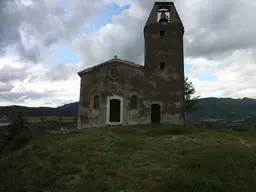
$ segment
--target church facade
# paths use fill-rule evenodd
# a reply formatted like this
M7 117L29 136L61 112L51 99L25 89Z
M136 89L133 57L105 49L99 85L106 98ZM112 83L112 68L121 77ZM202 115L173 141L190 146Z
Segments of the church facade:
M156 123L185 124L184 85L184 58L183 43L184 27L173 2L155 2L144 28L145 52L144 66L120 59L116 57L110 60L79 72L78 73L81 78L79 106L78 119L78 129L110 125L124 125Z

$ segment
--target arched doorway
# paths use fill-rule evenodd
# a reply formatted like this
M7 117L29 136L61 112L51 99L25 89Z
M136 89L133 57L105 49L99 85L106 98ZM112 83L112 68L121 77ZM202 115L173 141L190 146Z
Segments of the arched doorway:
M109 96L107 97L106 110L106 124L109 125L118 125L123 123L123 98L119 96L113 95L115 96Z
M159 104L152 104L151 107L151 123L160 123L161 121L161 108Z
M121 103L119 99L111 99L110 102L110 112L109 121L112 122L120 122L120 107Z

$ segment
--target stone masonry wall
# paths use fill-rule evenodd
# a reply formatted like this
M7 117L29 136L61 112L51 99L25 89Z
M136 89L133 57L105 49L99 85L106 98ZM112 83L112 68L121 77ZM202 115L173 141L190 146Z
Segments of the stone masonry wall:
M80 101L79 107L78 128L82 128L100 126L106 126L106 97L115 95L123 97L123 124L139 124L150 123L150 109L152 103L158 103L161 107L161 119L163 123L169 123L182 124L183 120L181 116L176 111L182 104L180 101L172 102L171 98L179 98L182 93L178 91L169 93L166 92L166 87L169 86L169 80L164 75L154 80L155 77L145 75L144 70L139 68L119 63L112 63L95 69L82 76L81 80ZM132 94L138 97L138 108L133 110L130 109L130 101ZM93 108L93 99L94 95L98 95L100 98L100 104L99 109L95 110ZM114 68L118 70L120 75L118 79L112 79L109 75L109 71Z

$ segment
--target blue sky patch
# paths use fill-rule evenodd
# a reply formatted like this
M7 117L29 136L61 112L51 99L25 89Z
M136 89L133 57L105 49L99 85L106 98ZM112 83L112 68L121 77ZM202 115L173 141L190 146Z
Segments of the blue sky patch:
M60 48L57 53L56 55L56 59L58 63L71 63L76 64L78 61L78 53L74 51L64 48Z
M112 17L116 15L120 15L123 11L129 9L131 5L129 4L127 4L122 7L121 7L116 4L112 3L103 8L99 13L91 18L89 24L90 27L85 28L84 31L87 34L89 34L95 31L96 31L107 24L112 23Z
M199 80L204 81L216 81L216 75L212 74L206 74L208 75L204 74L200 74L198 77ZM189 64L185 64L185 75L186 77L190 75L191 75L191 65ZM208 69L209 67L210 66L205 66L205 69Z
M208 75L200 74L198 78L199 80L204 81L216 81L216 75L214 75L206 74Z
M185 64L185 76L189 76L191 73L191 65L189 64Z
M89 27L83 30L86 34L89 34L100 29L103 25L104 26L109 23L112 23L112 17L120 14L125 10L129 9L131 5L127 4L121 7L118 5L113 3L106 6L97 14L90 19L89 23ZM78 62L78 57L79 57L77 52L76 52L62 47L61 46L59 50L56 54L56 61L59 63L74 63L74 64ZM69 19L70 14L68 12L63 18L65 20ZM66 0L66 6L67 8L71 6L70 2Z

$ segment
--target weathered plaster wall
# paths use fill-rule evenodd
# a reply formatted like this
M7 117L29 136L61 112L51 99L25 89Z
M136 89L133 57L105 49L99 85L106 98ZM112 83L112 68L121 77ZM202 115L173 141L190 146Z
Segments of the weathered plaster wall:
M80 103L79 107L78 128L82 128L98 126L106 126L106 97L115 95L123 97L123 124L139 124L150 123L150 111L152 103L157 103L161 105L162 113L161 119L163 123L171 123L180 124L183 122L182 118L177 110L182 104L180 103L181 92L168 92L171 90L170 77L162 74L161 72L154 75L146 75L142 69L119 63L114 63L95 69L81 77ZM133 110L130 109L130 100L132 95L136 95L138 99L138 108ZM120 76L118 79L113 80L109 75L109 70L114 68L118 69ZM98 95L100 98L100 105L98 110L93 110L93 99L94 95Z
M168 123L172 123L183 124L185 119L184 106L184 73L183 38L183 29L179 25L175 26L162 25L157 23L150 26L146 26L144 31L145 45L145 66L144 73L150 80L149 82L155 83L159 94L153 99L162 101L164 103L163 110L163 114L162 118L164 122ZM165 69L163 70L160 69L160 63L165 61ZM165 31L165 37L160 37L159 32L161 30Z
M123 64L117 63L112 63L105 66L96 69L88 73L81 77L80 101L79 108L79 114L78 127L82 128L90 126L104 126L106 123L106 108L107 96L111 96L115 95L123 97L123 105L124 109L123 114L123 120L124 124L135 122L142 121L145 115L140 112L140 108L143 108L143 105L138 105L138 110L130 110L130 98L133 94L137 96L139 101L142 96L141 87L135 85L140 81L145 81L143 73L143 69L138 68ZM93 99L94 95L99 95L100 99L100 105L98 110L93 110ZM110 69L114 68L118 69L119 75L119 79L112 79L109 74Z

